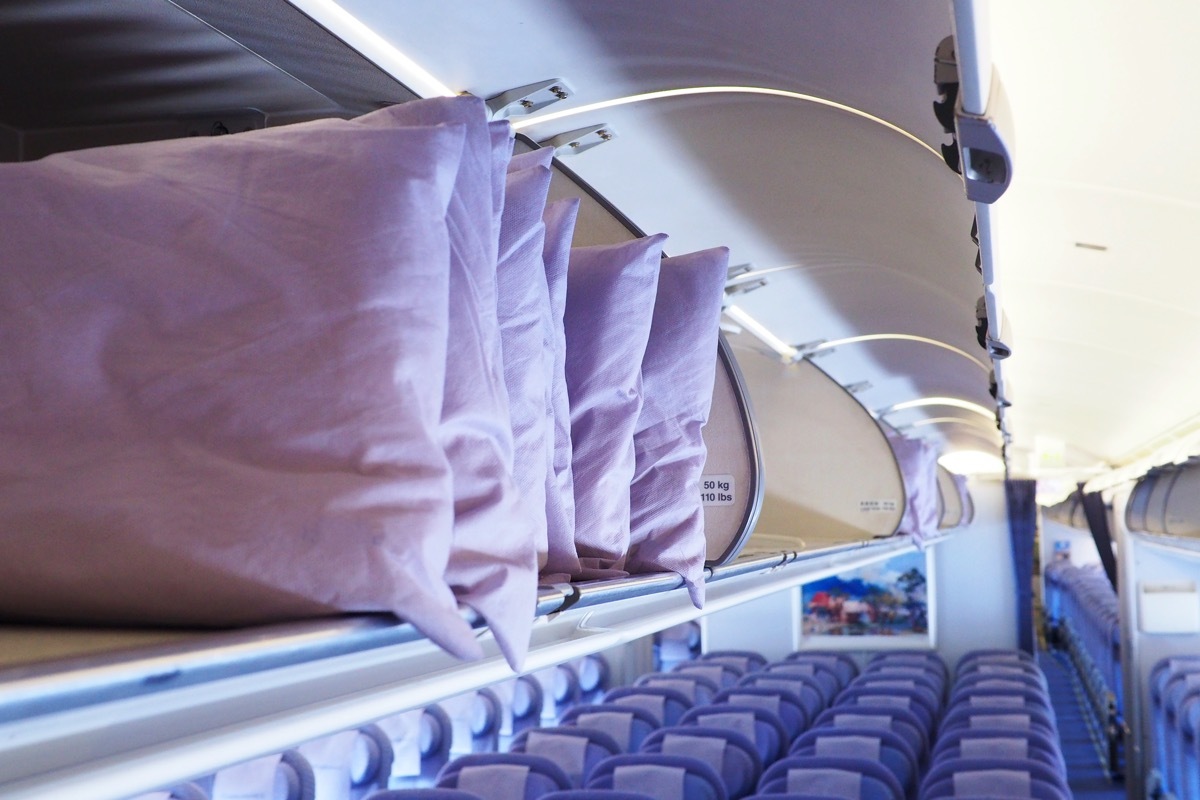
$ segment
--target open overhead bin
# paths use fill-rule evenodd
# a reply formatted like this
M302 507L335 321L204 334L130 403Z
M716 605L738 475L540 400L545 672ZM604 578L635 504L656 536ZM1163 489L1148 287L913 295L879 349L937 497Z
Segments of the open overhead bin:
M752 550L787 549L798 550L885 537L895 532L904 514L906 500L904 482L894 454L881 427L853 396L809 360L784 365L779 359L759 352L757 343L738 348L742 368L759 422L773 433L761 442L766 486L761 520L748 545Z

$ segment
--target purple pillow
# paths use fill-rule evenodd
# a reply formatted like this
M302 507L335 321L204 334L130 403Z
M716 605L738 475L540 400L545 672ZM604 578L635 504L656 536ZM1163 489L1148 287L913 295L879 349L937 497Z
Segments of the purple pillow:
M580 204L578 197L548 203L544 215L546 230L543 254L551 308L548 334L551 344L552 359L548 362L549 412L553 426L547 455L546 488L546 511L548 546L547 561L542 573L543 580L549 582L568 581L581 570L575 546L575 512L574 489L571 466L572 456L570 406L565 372L566 346L564 323L567 289L567 273L573 233Z
M4 231L0 238L0 399L0 449L6 454L0 484L0 613L9 619L165 625L238 625L349 611L394 611L459 656L480 652L443 577L452 522L449 469L438 435L446 347L449 250L446 213L464 142L463 127L399 128L381 111L370 127L337 120L214 137L78 151L24 164L0 165Z
M923 439L912 439L893 432L888 437L902 475L906 496L906 505L897 533L909 535L919 547L923 545L924 539L938 534L939 512L939 492L937 483L938 453L934 447Z
M552 358L548 337L550 301L542 256L545 230L542 217L551 177L549 165L553 150L547 149L515 157L510 165L499 239L499 261L497 271L499 324L502 338L504 377L508 395L514 445L514 478L527 521L525 526L536 547L539 568L545 564L547 551L546 492L546 458L551 419L547 417L548 378L546 362Z
M478 98L464 96L411 102L389 108L397 120L415 125L459 124L466 128L465 145L447 216L450 235L449 352L439 435L451 466L455 515L453 539L445 578L458 597L484 617L510 664L517 669L527 649L536 605L537 567L536 546L513 479L513 441L503 363L497 305L496 276L499 232L496 228L507 166L511 156L511 138L498 135L501 126L488 124L485 102Z
M632 573L673 571L684 577L696 607L702 607L706 541L699 483L707 455L702 430L707 421L713 395L721 309L730 253L725 247L662 260L650 334L641 368L644 397L634 436L636 468L631 487L631 542L625 568Z
M571 413L572 467L575 498L575 546L580 559L582 580L626 576L622 567L630 542L630 485L635 469L633 437L642 404L641 365L650 331L663 244L667 237L661 234L615 245L573 248L570 255L566 312L564 319L566 339L566 371Z

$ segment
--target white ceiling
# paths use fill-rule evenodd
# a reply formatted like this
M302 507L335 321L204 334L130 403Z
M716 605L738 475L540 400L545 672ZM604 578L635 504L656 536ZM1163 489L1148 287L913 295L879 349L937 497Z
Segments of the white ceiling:
M1037 447L1033 437L1047 437L1068 443L1067 466L1103 463L1120 466L1147 455L1167 438L1191 432L1200 420L1200 369L1192 332L1200 327L1200 272L1192 266L1200 200L1200 159L1189 146L1200 117L1189 97L1200 76L1193 43L1200 30L1200 8L1194 4L1006 0L994 3L982 20L989 34L995 71L1007 94L1013 117L1014 181L1007 194L994 205L995 267L1003 282L1002 302L1012 327L1013 356L1002 368L1015 387L1010 420L1018 457Z
M950 397L989 407L987 358L974 339L974 306L983 289L969 232L973 211L960 182L933 151L946 140L932 114L934 48L953 28L947 0L731 3L726 0L471 0L338 0L347 11L450 89L485 96L546 78L564 79L575 94L546 113L646 92L697 86L742 85L786 90L836 102L878 119L800 99L724 93L656 100L567 117L525 129L536 139L598 122L611 126L618 137L567 162L646 231L667 231L674 254L722 243L769 280L765 288L736 297L737 304L784 341L795 345L882 332L927 337L961 352L909 340L843 345L821 354L820 367L845 385L869 382L856 396L873 412L922 397ZM1200 412L1200 377L1187 333L1199 315L1200 271L1187 266L1200 163L1187 146L1197 123L1185 94L1200 76L1188 49L1200 26L1200 8L1103 2L1005 0L990 7L975 1L981 45L989 47L1013 113L1014 184L993 208L994 262L1014 355L1002 364L1012 467L1121 465ZM937 441L945 449L999 450L994 424L965 409L931 406L888 414L888 422ZM328 0L292 0L366 52L379 46L330 15Z

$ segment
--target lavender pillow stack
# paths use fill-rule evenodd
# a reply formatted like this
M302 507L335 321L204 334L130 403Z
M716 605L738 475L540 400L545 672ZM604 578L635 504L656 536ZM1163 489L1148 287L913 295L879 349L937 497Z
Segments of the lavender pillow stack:
M552 363L549 336L551 308L543 261L545 226L542 219L551 177L549 165L554 152L549 148L515 156L509 166L500 232L499 262L497 271L499 323L502 338L504 378L508 393L514 443L514 478L527 521L525 530L537 552L539 568L545 566L548 550L546 503L547 452L551 446L552 422L547 413L549 387L547 362Z
M80 151L0 168L3 201L0 271L0 448L6 455L0 489L0 613L10 619L181 625L247 624L346 611L393 611L453 652L466 657L480 652L445 579L455 522L443 407L447 340L460 349L449 320L450 238L447 216L464 168L465 124L404 128L403 115L390 108L359 123L327 121L222 137Z
M649 335L658 281L662 247L667 236L661 234L617 245L574 248L570 255L565 321L566 374L570 403L573 479L575 503L575 546L582 566L576 577L584 579L623 577L628 573L622 568L630 543L630 484L635 474L634 434L642 404L641 366Z
M643 400L634 435L636 466L630 489L631 516L630 547L625 567L631 573L673 571L684 577L696 607L702 607L706 541L699 483L707 455L702 430L708 419L714 386L722 297L728 269L728 248L716 248L661 261L652 325L641 369Z
M546 477L547 560L542 571L542 579L548 582L568 581L581 570L575 543L575 510L572 456L570 405L566 377L566 343L564 323L567 291L567 274L573 233L580 200L572 198L549 203L544 212L545 238L543 257L550 302L547 336L550 341L547 380L549 391L547 415L552 427L548 440Z
M937 450L923 439L913 439L897 434L889 434L888 439L895 455L903 480L906 497L906 505L897 533L909 535L919 547L926 538L937 534L939 519L939 492L937 482Z
M483 100L465 96L407 103L391 108L397 119L416 125L462 125L466 132L462 161L453 188L447 218L450 237L449 299L449 351L439 437L452 469L454 512L453 540L445 577L457 596L486 619L509 663L518 668L527 650L536 603L537 555L526 507L522 506L513 477L513 438L503 363L496 283L499 233L507 168L513 144L506 125L489 124Z

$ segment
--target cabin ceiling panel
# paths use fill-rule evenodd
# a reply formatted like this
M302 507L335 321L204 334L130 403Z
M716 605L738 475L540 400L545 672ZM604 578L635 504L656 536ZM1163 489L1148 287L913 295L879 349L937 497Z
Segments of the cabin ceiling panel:
M995 206L996 271L1002 283L1001 301L1013 330L1013 355L1004 365L1004 375L1013 379L1011 426L1017 447L1034 451L1037 436L1059 437L1077 450L1119 464L1140 456L1166 432L1183 433L1194 426L1200 402L1200 373L1188 332L1200 325L1200 272L1194 268L1195 230L1200 211L1200 162L1189 155L1179 136L1200 124L1200 110L1178 94L1197 77L1193 38L1200 25L1200 7L1069 1L1050 5L1022 0L991 4L987 25L997 72L1004 85L1013 117L1014 180L1008 192Z
M671 233L670 249L676 252L724 243L732 247L732 263L751 263L769 282L768 288L746 296L747 305L760 309L770 304L783 309L781 337L833 338L861 333L910 332L966 343L973 337L974 303L981 291L969 233L972 209L964 198L961 183L930 151L886 128L840 111L794 100L738 97L666 99L580 117L570 125L604 122L619 132L618 139L570 159L569 165L645 229ZM821 315L817 308L830 309L844 324L815 328L803 324L807 314ZM535 139L550 134L550 125L531 128ZM910 300L920 303L919 313L905 307Z
M341 5L399 47L453 89L486 96L546 78L564 78L577 93L564 107L650 91L705 85L753 85L808 93L856 107L896 124L932 144L946 140L929 109L934 97L932 57L937 43L952 30L945 0L882 4L868 0L842 0L835 15L818 3L757 3L751 15L742 4L718 0L569 0L549 4L541 0L492 0L484 3L438 0L408 0L399 14L393 5L370 0L341 0Z
M23 131L191 115L218 110L226 111L252 106L267 113L277 110L333 113L338 107L321 93L275 67L172 3L140 0L22 0L0 4L0 94L4 99L0 122Z

